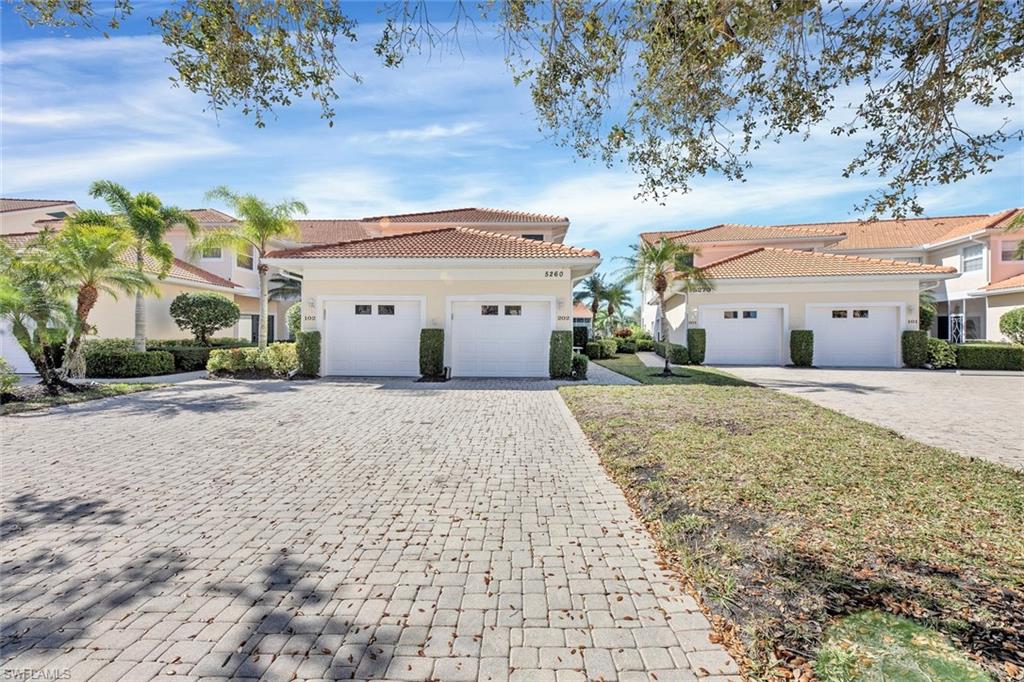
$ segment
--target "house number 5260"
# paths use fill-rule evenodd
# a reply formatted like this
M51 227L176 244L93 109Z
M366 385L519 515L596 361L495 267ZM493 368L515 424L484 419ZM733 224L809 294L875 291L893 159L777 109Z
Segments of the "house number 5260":
M545 278L564 278L564 270L549 270L544 273Z

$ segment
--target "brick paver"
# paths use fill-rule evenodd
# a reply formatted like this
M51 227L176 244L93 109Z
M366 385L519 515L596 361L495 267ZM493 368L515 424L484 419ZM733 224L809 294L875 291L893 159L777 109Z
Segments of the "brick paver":
M396 382L233 383L195 382L157 391L0 420L3 454L2 666L6 670L70 670L70 680L200 678L460 680L687 679L737 673L735 662L708 638L709 624L672 577L659 570L651 544L549 382L458 382L423 384Z

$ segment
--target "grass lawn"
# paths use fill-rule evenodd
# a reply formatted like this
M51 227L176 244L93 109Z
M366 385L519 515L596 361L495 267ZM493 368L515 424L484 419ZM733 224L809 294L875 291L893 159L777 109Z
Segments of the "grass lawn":
M693 366L679 367L671 367L673 376L669 377L662 376L662 368L647 367L635 354L628 354L624 353L611 358L593 361L602 366L644 384L660 385L667 384L700 384L744 386L750 386L748 382L721 371L709 368Z
M99 399L161 388L170 385L159 383L148 384L138 383L110 383L106 384L94 384L86 390L76 393L68 393L57 396L48 396L35 391L25 401L10 402L0 405L0 416Z
M718 378L684 385L562 387L560 391L612 475L624 489L670 559L693 584L715 616L722 616L727 639L743 642L745 672L758 679L775 679L776 668L806 671L818 655L829 628L860 612L897 614L941 634L997 678L1014 679L1024 662L1024 474L989 463L972 461L829 410L802 399L754 386L730 385ZM831 670L847 670L866 657L838 660L836 651L867 651L874 641L889 641L884 624L858 642L829 645ZM641 364L633 357L600 362L626 375ZM862 673L845 679L878 679L863 664ZM915 675L887 679L929 679ZM688 373L709 372L686 367Z

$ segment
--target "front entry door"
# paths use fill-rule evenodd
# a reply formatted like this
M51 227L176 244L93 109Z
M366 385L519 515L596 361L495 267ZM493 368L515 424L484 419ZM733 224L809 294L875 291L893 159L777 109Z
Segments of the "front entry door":
M251 321L251 342L255 344L258 342L260 314L254 314L250 315ZM268 343L274 342L275 338L274 330L275 322L275 316L272 314L268 316L268 324L267 339Z

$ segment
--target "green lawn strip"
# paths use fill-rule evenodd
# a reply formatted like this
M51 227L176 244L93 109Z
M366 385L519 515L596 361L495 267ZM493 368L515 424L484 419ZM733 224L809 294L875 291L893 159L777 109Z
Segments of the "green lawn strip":
M671 367L672 376L667 377L662 374L662 367L648 367L635 354L620 354L607 359L595 360L596 363L608 369L633 379L641 383L653 385L678 384L742 385L752 385L747 382L727 373L714 369L695 366Z
M747 646L749 674L768 677L777 657L795 668L813 659L825 628L842 615L875 608L901 613L944 633L998 674L1007 662L1019 666L1024 619L1024 474L997 465L966 459L790 396L756 386L694 385L665 386L578 386L559 389L608 469L656 532L658 541L696 585L710 609L733 623Z
M0 416L13 414L111 397L124 395L166 387L171 384L155 383L150 384L136 383L109 383L107 384L98 384L86 390L76 393L68 393L57 396L34 396L27 401L5 403L0 408Z

